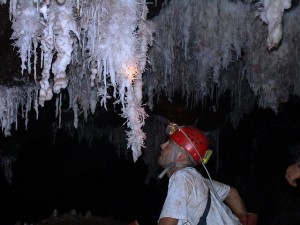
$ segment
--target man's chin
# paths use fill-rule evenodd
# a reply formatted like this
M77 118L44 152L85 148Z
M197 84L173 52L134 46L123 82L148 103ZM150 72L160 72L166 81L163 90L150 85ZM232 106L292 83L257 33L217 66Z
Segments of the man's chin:
M159 166L163 167L164 168L165 168L164 164L161 160L159 156L158 162L157 160Z
M168 166L166 163L162 162L159 160L158 161L158 165L163 168L169 167Z

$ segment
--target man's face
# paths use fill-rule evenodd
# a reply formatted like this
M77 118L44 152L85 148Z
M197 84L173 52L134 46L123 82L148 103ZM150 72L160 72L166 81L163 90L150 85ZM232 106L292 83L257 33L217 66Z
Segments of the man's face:
M173 148L173 144L171 140L168 140L168 141L160 145L161 149L161 151L160 155L158 159L158 164L163 167L165 168L166 167L174 160L172 156Z

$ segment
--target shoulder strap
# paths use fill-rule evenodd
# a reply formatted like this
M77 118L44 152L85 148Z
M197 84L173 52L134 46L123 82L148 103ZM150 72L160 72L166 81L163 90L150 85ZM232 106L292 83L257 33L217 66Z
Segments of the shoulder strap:
M206 207L203 214L200 218L199 223L198 221L198 225L205 225L207 224L206 220L208 213L210 209L211 201L211 194L209 189L208 194L208 198L207 202Z

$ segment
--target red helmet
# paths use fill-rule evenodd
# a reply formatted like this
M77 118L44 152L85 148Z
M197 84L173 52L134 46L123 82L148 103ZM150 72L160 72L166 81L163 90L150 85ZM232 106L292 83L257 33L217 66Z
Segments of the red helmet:
M173 141L178 145L187 151L196 162L202 162L206 163L208 160L211 153L211 152L208 148L208 140L206 136L202 132L195 128L191 127L177 127L177 129L173 127L172 129L171 127L169 134L169 138ZM210 155L207 155L208 151L210 151ZM170 126L174 126L174 123L173 125Z

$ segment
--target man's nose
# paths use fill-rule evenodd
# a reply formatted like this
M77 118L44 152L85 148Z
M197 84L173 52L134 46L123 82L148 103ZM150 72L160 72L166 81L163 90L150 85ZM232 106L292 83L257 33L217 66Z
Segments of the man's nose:
M168 144L168 142L164 142L166 143L163 143L160 145L161 149L165 149Z
M161 150L162 149L164 148L164 144L163 142L160 146Z
M163 150L165 147L166 143L162 143L160 146L161 149Z

